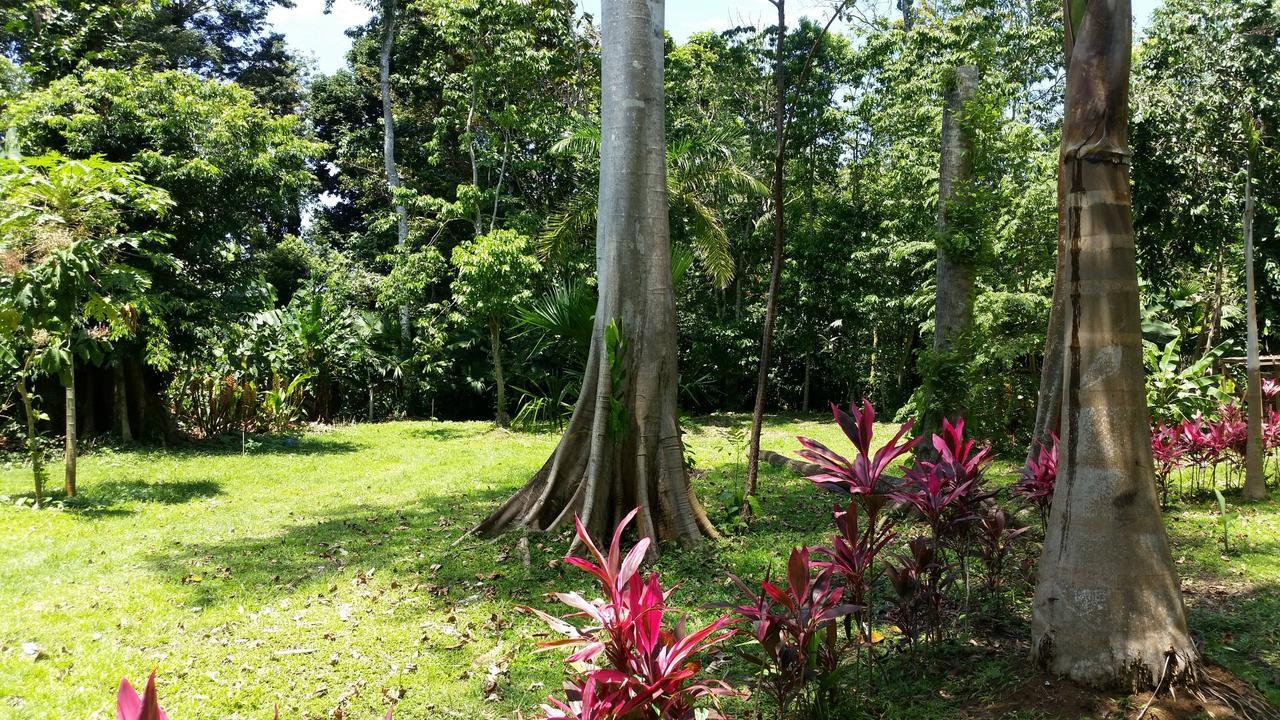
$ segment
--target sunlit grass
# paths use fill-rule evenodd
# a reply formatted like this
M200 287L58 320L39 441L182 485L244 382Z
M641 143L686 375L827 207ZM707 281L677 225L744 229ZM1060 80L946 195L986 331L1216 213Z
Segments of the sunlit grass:
M140 680L156 668L163 702L173 718L267 718L277 703L284 718L327 717L340 704L351 718L377 717L397 698L400 718L508 718L533 709L564 677L558 654L532 653L545 628L515 610L518 604L545 604L543 592L592 589L583 575L558 563L568 536L533 537L527 570L515 548L519 536L453 542L537 469L556 443L554 433L507 433L485 423L391 423L350 427L251 444L242 456L238 441L225 448L91 452L81 460L82 497L60 509L36 511L18 505L29 491L29 472L19 466L0 471L0 704L0 718L108 717L119 676ZM1275 558L1280 519L1276 503L1245 507L1232 529L1232 552L1222 553L1214 503L1200 499L1175 506L1169 523L1193 610L1193 624L1213 657L1276 695L1280 567ZM767 466L761 480L762 509L750 532L732 534L699 550L666 552L656 566L666 582L682 584L672 601L681 609L705 618L704 603L732 598L725 573L756 577L781 564L792 545L825 540L832 501L791 472ZM864 711L878 717L938 717L948 708L981 702L1028 673L1020 653L963 660L967 672L947 674L945 652L940 675L900 673ZM699 471L694 483L714 520L729 518L719 496L740 482L746 467L739 414L686 421L687 438ZM762 446L791 454L799 433L847 450L847 443L832 424L818 417L771 422ZM1013 463L1002 463L997 474L1007 483ZM1025 612L1025 602L1014 611L1014 627Z

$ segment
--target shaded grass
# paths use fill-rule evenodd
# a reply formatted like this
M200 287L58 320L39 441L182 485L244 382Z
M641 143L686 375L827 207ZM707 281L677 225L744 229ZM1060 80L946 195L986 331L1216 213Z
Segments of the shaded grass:
M284 717L327 717L340 705L354 718L376 717L397 697L400 717L508 718L533 709L564 677L559 656L532 653L545 628L514 610L519 603L550 607L541 595L549 590L593 590L584 575L560 564L568 534L530 537L530 568L521 564L514 536L452 544L541 465L557 440L554 434L506 433L484 423L388 423L256 442L241 456L239 440L217 447L95 452L81 459L82 498L43 513L13 505L27 491L30 475L19 468L0 472L0 562L0 718L107 717L119 676L140 679L156 667L164 705L174 718L268 717L275 703ZM1280 568L1275 560L1280 514L1275 502L1244 509L1234 528L1238 551L1222 554L1212 504L1198 500L1173 508L1170 525L1189 593L1193 624L1212 657L1278 698L1276 617L1280 617ZM670 550L656 564L666 583L681 583L673 602L700 620L711 616L701 605L734 598L724 575L758 576L780 567L790 546L826 540L832 501L787 471L765 466L761 482L762 508L750 531L695 550ZM1029 675L1020 638L1026 634L1025 585L1021 604L1014 604L992 641L953 643L928 654L904 655L887 664L873 698L858 697L846 717L936 718L989 702ZM694 484L715 520L729 517L719 496L739 483L745 470L741 415L718 415L684 422L699 474ZM790 453L798 433L839 448L847 447L837 428L816 418L779 418L767 426L762 447ZM1011 481L1011 463L996 468L997 483ZM25 642L39 646L37 660L22 651ZM487 683L490 665L499 668L495 683Z

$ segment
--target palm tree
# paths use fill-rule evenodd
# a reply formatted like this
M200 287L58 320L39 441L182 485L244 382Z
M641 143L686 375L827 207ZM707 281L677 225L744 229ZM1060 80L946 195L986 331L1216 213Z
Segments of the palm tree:
M1143 374L1139 297L1129 182L1128 97L1131 56L1131 0L1073 0L1065 4L1067 81L1059 169L1065 248L1066 313L1065 317L1061 451L1056 490L1046 530L1032 615L1033 657L1049 671L1089 686L1148 687L1195 679L1200 658L1188 630L1180 587L1156 493Z

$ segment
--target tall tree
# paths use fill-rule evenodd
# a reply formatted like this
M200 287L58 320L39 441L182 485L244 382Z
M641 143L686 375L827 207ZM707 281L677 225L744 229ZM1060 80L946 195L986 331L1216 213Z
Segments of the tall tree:
M1254 229L1255 209L1253 193L1253 158L1258 152L1258 133L1253 119L1246 114L1244 121L1248 151L1245 169L1245 186L1242 222L1246 286L1247 330L1246 368L1247 372L1247 421L1246 470L1243 492L1245 499L1262 500L1268 496L1264 471L1264 454L1262 430L1262 409L1263 403L1258 338L1254 258Z
M975 289L974 250L956 218L971 194L968 187L973 171L973 130L966 126L966 109L975 94L979 79L978 68L972 64L955 67L947 81L941 131L936 238L937 248L933 351L933 370L926 379L927 399L922 432L928 435L941 426L942 419L962 415L965 409L956 406L954 393L943 392L940 385L951 384L944 367L955 364L960 351L957 346L972 323Z
M1156 496L1144 389L1138 290L1129 186L1128 105L1131 47L1130 0L1072 0L1064 4L1067 64L1067 80L1059 171L1065 178L1066 279L1068 283L1061 452L1057 488L1046 532L1033 608L1033 656L1046 669L1087 685L1151 687L1161 682L1193 679L1199 658L1187 627L1181 592Z
M602 18L601 164L596 249L599 295L583 386L564 437L541 470L514 496L476 528L490 534L512 526L548 531L579 515L593 534L610 532L631 508L640 507L637 528L643 537L694 544L715 532L692 492L685 466L676 404L677 388L675 305L672 281L665 157L663 0L604 0Z
M772 237L772 254L751 427L749 435L748 464L745 492L747 498L754 496L757 490L762 426L768 387L770 357L777 314L777 301L781 279L786 237L785 202L786 192L786 159L789 123L792 111L787 98L788 82L786 68L786 40L787 34L785 0L770 0L777 10L774 68L774 146L771 191ZM811 45L795 84L796 89L803 86L815 54L835 20L840 17L850 0L843 0L833 11L828 21ZM750 503L745 501L741 511L744 518L751 515Z
M383 125L383 155L387 184L396 218L397 238L397 249L403 253L407 247L408 233L408 211L404 204L396 195L402 186L396 162L396 140L391 89L391 61L395 38L396 0L386 0L383 4L383 36L379 59L379 80ZM409 306L405 302L398 309L402 343L408 343L411 336L411 320Z
M785 62L786 28L785 0L770 0L777 10L776 51L774 66L775 97L774 106L775 139L771 191L773 246L771 267L762 336L748 452L748 470L745 485L745 498L741 512L744 517L749 517L751 512L750 498L756 494L758 481L761 430L767 393L770 355L776 318L776 300L780 283L785 242L785 170L787 102Z

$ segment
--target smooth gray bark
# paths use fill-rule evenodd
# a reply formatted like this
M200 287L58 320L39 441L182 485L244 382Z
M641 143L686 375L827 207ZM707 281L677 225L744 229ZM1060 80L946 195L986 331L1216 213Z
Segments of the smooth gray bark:
M954 68L953 80L946 90L940 140L939 192L936 219L936 265L933 351L938 368L956 362L953 353L955 343L970 327L973 315L975 274L971 257L957 256L948 241L956 231L950 214L955 204L964 201L956 196L972 176L972 138L964 129L965 108L974 96L978 83L978 71L975 66L965 65ZM947 398L955 394L938 392L941 378L926 378L924 411L919 430L925 437L940 430L942 419L962 416L965 410ZM932 455L932 448L924 442L918 453L926 457Z
M1128 96L1131 54L1131 12L1129 0L1077 0L1064 6L1068 53L1067 88L1059 171L1065 175L1063 207L1067 232L1065 349L1060 462L1032 611L1033 657L1048 671L1094 687L1152 688L1164 682L1187 682L1198 678L1199 656L1187 627L1181 591L1156 493L1144 385L1136 260L1129 189ZM1072 27L1072 4L1076 5L1078 23Z
M1055 268L1055 278L1045 342L1034 424L1025 461L1030 462L1038 455L1040 447L1051 445L1053 436L1060 434L1060 427L1063 371L1065 356L1062 340L1066 314L1065 241L1066 235L1065 212L1061 204L1064 198L1063 179L1059 172L1058 187L1059 208L1058 237Z
M1247 500L1262 500L1268 496L1264 472L1264 453L1262 433L1262 396L1257 324L1253 226L1255 209L1252 191L1252 162L1246 168L1245 201L1242 222L1246 284L1247 322L1247 424L1246 471L1243 494Z
M693 545L716 533L696 501L686 473L676 405L677 379L675 305L672 283L665 158L663 1L659 0L604 0L602 11L602 136L596 248L599 296L583 387L563 438L542 469L514 496L475 529L491 535L513 526L542 531L558 528L578 515L597 538L610 532L629 510L639 507L637 530L644 537ZM622 347L606 348L606 330L612 323L622 329ZM622 371L620 386L614 387L609 357L613 354ZM609 426L612 408L621 408L622 426L617 432Z
M76 465L77 457L77 424L75 371L73 367L68 373L65 388L65 413L64 474L64 489L67 497L74 497L76 493L77 469Z
M383 118L383 150L385 171L394 211L397 217L397 246L402 252L407 244L408 232L408 213L403 204L396 200L396 193L402 186L396 163L396 141L390 84L391 58L395 38L396 0L385 0L383 17L384 33L380 55L379 78ZM408 306L404 305L398 310L402 341L407 343L411 333L411 320Z
M975 93L978 82L978 70L974 65L955 67L953 84L947 90L942 123L938 204L936 230L939 243L937 250L934 349L940 352L950 351L957 337L969 327L973 312L974 274L971 258L955 257L948 251L945 240L955 231L948 212L948 205L955 202L958 188L968 181L972 174L972 139L963 127L965 108Z

